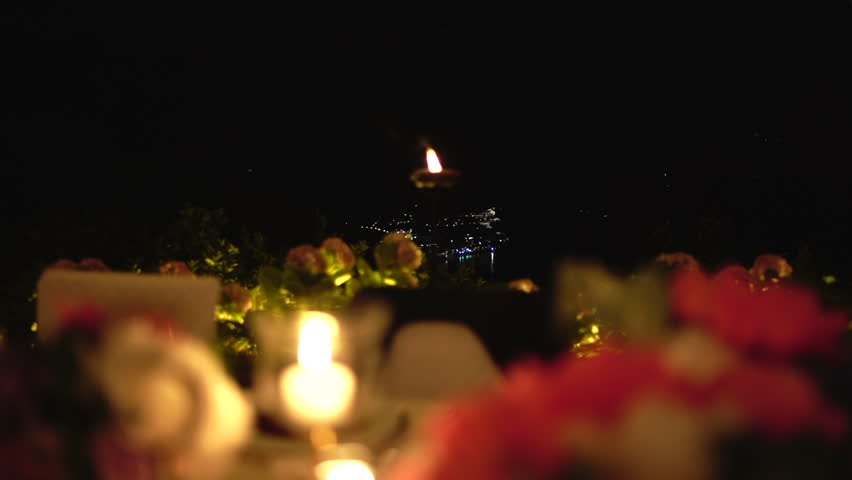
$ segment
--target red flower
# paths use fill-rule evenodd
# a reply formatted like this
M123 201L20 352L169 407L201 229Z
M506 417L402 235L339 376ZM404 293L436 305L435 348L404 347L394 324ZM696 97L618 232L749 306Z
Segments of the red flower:
M672 286L672 304L675 315L685 322L703 326L739 350L760 352L774 356L789 357L800 354L829 353L848 324L848 320L842 312L824 312L815 291L787 282L759 282L742 267L728 267L712 276L699 271L680 271L674 276Z
M144 453L139 449L133 449L119 432L103 430L97 433L92 442L92 455L99 478L103 480L153 480L157 479L156 470L156 463L153 457Z
M356 258L354 253L349 246L342 239L335 237L331 237L324 240L320 248L331 253L341 267L345 269L351 269L355 266Z
M468 398L446 408L435 415L425 431L426 438L432 450L433 460L432 478L452 480L472 479L494 480L511 478L503 461L516 457L518 452L512 452L511 447L514 439L509 433L509 425L515 423L511 416L514 412L507 408L507 404L498 397L485 396ZM502 417L503 422L494 420Z
M107 272L112 270L101 260L96 258L85 258L80 261L79 266L80 270L92 271L96 271Z
M627 468L646 451L634 434L652 432L646 439L653 441L657 425L666 424L666 407L682 421L690 421L677 439L663 441L649 450L664 456L692 452L699 458L711 454L706 446L730 425L717 426L721 406L731 406L736 422L731 425L776 437L812 430L836 439L846 434L846 420L843 414L828 407L814 384L801 374L789 368L741 362L720 370L710 380L692 378L667 365L663 350L633 348L586 358L567 355L552 364L528 360L511 368L500 388L470 395L438 410L426 420L423 439L426 446L414 457L404 457L393 471L393 480L423 480L547 478L570 470L576 458L597 459L603 468ZM636 425L636 409L647 401L655 405L657 416L646 416ZM612 441L620 444L618 457L609 457ZM607 458L615 458L628 463L624 465L611 465ZM678 449L680 441L693 442Z
M59 305L59 312L60 332L72 331L95 335L99 334L106 325L108 318L106 311L98 305L92 302L85 302L81 303L67 303Z
M186 275L190 276L194 275L192 271L185 262L173 260L167 262L159 267L160 273L166 275Z
M756 258L749 273L758 280L762 281L771 280L774 278L782 278L789 277L793 272L793 268L786 259L780 256L771 254L762 254Z
M417 244L408 238L404 233L398 232L394 232L385 236L381 243L377 245L374 251L374 255L378 269L390 269L403 268L415 270L421 266L423 261L423 253Z
M326 263L320 250L314 246L305 244L293 248L287 253L286 264L290 265L300 270L313 274L318 274L324 272L326 268Z
M32 426L31 428L10 439L0 439L0 462L3 478L7 478L19 480L51 480L65 477L67 473L65 469L67 465L64 457L62 441L60 433L45 427Z
M549 478L569 463L571 452L561 439L574 421L589 419L604 425L618 422L631 402L643 394L666 386L669 376L658 357L647 351L629 354L607 353L588 359L576 359L570 356L553 365L545 365L536 361L525 362L511 369L503 386L499 390L481 393L461 400L437 413L427 424L425 440L433 449L432 478L457 478L510 479L527 474L535 478Z
M699 262L690 254L682 252L675 252L671 253L661 253L656 259L656 261L667 265L674 268L690 270L698 270L701 268Z
M250 292L241 285L237 283L232 282L223 285L222 290L223 295L230 301L234 303L238 311L245 314L252 306L252 300Z
M812 429L833 438L842 437L846 432L846 421L843 414L828 407L821 396L817 387L809 378L792 369L774 366L764 366L756 364L743 364L732 369L719 381L717 394L720 398L732 399L749 424L774 436L788 436L800 431Z
M406 238L400 241L397 245L396 253L398 264L402 267L415 270L421 266L423 261L423 252L414 242Z
M72 260L66 259L61 259L56 261L52 264L45 268L48 269L71 270L78 270L78 264Z
M78 263L68 259L61 259L48 266L47 269L75 270L84 271L94 271L107 272L111 270L102 260L90 257L83 259Z

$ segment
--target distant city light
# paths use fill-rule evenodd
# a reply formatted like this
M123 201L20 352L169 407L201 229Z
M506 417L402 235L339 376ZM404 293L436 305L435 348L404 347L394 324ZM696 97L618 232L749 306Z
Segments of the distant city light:
M445 217L436 224L429 222L419 223L413 214L409 212L401 212L398 217L384 221L375 221L363 228L386 233L393 231L408 234L412 238L419 238L422 247L434 249L436 255L447 257L451 255L470 256L481 251L487 251L494 252L497 245L505 244L508 239L504 233L495 229L495 224L501 221L497 214L497 207L491 207L483 211L468 212L454 217ZM444 245L434 242L431 236L436 233L436 227L445 230Z

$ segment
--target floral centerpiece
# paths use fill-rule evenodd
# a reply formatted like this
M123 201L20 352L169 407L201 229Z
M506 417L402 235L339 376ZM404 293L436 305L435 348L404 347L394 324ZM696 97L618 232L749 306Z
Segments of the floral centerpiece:
M215 478L227 470L239 448L249 439L254 423L254 409L207 345L182 333L172 320L158 315L142 315L123 318L110 318L95 304L67 305L61 317L62 331L55 340L32 352L4 351L0 363L0 425L0 474L9 479L92 479L153 480L161 478L200 479Z
M841 341L850 321L843 312L824 310L815 292L789 280L790 266L776 257L760 257L749 271L736 265L709 274L692 258L681 253L659 259L675 268L668 280L667 331L652 339L634 339L629 335L606 335L597 323L590 338L551 362L532 359L511 367L500 387L474 393L441 406L426 420L414 446L392 465L387 475L391 480L514 479L585 479L848 478L852 472L846 398L808 365L819 364L848 379L849 353ZM628 288L611 281L609 291Z
M399 287L406 288L417 287L428 278L420 269L423 263L423 251L404 233L389 233L374 249L375 268L366 258L356 254L350 246L340 238L333 237L325 239L319 247L311 245L300 245L289 250L283 268L267 266L260 269L258 287L254 292L255 308L268 310L317 309L334 310L346 305L360 289L371 287Z

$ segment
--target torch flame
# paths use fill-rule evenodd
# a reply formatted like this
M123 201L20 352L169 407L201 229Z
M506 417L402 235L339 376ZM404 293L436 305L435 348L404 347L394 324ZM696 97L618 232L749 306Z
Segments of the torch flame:
M443 169L439 159L434 149L429 148L426 153L427 167L428 171L432 173L440 173Z

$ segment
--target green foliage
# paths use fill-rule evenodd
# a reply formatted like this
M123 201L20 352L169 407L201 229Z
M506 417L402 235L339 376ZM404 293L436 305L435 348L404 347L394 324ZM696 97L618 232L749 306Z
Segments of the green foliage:
M229 221L223 209L209 209L187 205L179 211L176 219L167 228L155 247L155 263L159 265L172 260L184 261L194 273L201 275L212 275L220 278L226 283L235 282L248 287L255 286L260 267L271 262L272 256L268 251L265 238L262 234L242 228L238 245L228 238L224 231ZM134 265L142 263L137 260Z
M326 265L324 272L312 273L289 263L280 268L269 265L259 268L255 293L255 309L266 310L319 309L334 310L346 306L361 289L394 287L399 288L416 288L428 281L428 274L419 270L396 265L391 268L376 269L363 255L371 250L365 242L360 242L352 252L357 252L354 267L341 263L332 250L320 249ZM387 255L395 255L395 249L380 244L373 252L383 252Z
M242 227L237 238L228 235L228 217L223 209L211 209L188 204L180 209L172 222L157 231L143 225L132 236L131 231L107 235L117 239L127 239L121 252L113 252L104 259L114 269L138 273L159 271L160 266L171 261L184 262L194 274L219 277L223 284L235 283L249 290L252 310L337 309L344 307L364 288L454 288L475 289L487 286L484 280L476 276L474 262L464 262L451 272L445 263L424 261L421 266L422 253L415 244L400 254L398 237L373 246L363 239L349 245L355 258L354 264L329 248L319 249L326 266L325 271L313 274L284 263L278 255L273 255L265 237ZM61 248L32 266L23 279L10 276L2 294L9 297L5 303L14 307L1 326L6 341L34 343L35 333L31 328L35 316L33 290L37 276L45 266L61 258L80 259L86 256L97 256L101 244L108 245L103 236L88 233L101 231L87 223L77 242L63 243ZM242 326L245 308L224 295L215 311L219 326ZM253 352L237 331L223 330L223 354L230 355ZM326 227L322 214L317 212L317 233L322 233ZM34 230L29 236L37 245L45 237ZM63 228L74 229L64 221ZM83 248L92 244L99 248ZM378 263L377 252L383 260Z
M352 250L356 257L362 257L367 254L370 249L369 243L365 240L360 240L353 243L350 246Z
M223 238L219 238L205 246L201 253L201 258L193 258L188 260L187 263L191 270L197 274L208 275L213 275L219 277L226 282L234 282L239 280L236 277L235 273L239 264L239 248L234 244Z

